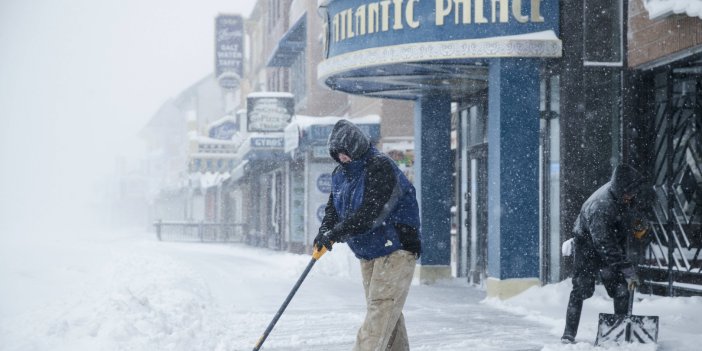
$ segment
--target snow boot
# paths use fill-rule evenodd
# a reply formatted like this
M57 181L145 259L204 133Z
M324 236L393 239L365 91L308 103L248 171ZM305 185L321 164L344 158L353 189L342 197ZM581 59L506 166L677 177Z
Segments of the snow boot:
M583 301L578 299L571 298L567 307L566 320L564 332L561 338L561 342L565 344L568 343L575 343L575 338L579 325L580 318L583 304Z
M574 344L575 342L574 336L570 335L568 335L564 334L561 338L561 342L564 344Z

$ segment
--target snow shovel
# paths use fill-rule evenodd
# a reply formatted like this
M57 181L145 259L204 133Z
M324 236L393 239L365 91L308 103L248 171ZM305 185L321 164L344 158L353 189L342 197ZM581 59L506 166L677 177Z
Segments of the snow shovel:
M628 313L623 315L600 313L599 317L597 337L595 343L597 346L610 343L619 344L623 342L632 343L632 342L645 343L657 343L658 334L659 316L644 316L632 315L633 302L635 289L631 289L629 296Z
M328 250L323 245L321 249L314 248L312 258L289 294L275 315L273 319L269 324L257 343L253 349L253 351L258 351L270 333L290 302L300 286L314 265L321 256Z

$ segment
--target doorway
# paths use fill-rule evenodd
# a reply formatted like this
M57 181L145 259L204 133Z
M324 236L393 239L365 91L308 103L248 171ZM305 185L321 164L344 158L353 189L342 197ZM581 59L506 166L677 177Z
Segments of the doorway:
M457 276L466 277L469 283L477 285L483 285L487 276L487 149L487 89L480 93L458 102L456 111L458 135L457 170L458 184L457 189L457 220L460 225L457 241L460 253L457 264Z

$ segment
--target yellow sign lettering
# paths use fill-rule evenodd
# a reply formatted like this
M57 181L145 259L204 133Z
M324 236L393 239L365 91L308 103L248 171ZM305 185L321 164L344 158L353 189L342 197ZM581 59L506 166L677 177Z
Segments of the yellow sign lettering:
M405 17L405 19L409 27L414 29L415 28L419 27L420 23L414 18L414 3L420 1L418 0L409 0L406 6Z
M452 4L453 4L451 0L435 0L435 22L438 27L444 25L444 18L450 14L452 10Z
M403 29L402 20L402 6L403 0L393 0L394 14L394 21L393 30L398 30Z
M332 36L334 43L359 36L363 36L383 32L420 28L422 16L415 16L415 6L422 1L432 1L430 0L380 0L378 1L369 1L354 8L347 8L337 13L332 17L330 30L334 32ZM544 18L541 13L541 0L434 0L434 24L439 27L446 24L448 18L453 18L455 25L495 23L508 23L513 20L519 23L537 22L544 22ZM530 1L530 12L525 15L524 2ZM491 5L485 6L485 1L490 1Z
M355 25L357 29L358 33L358 35L365 35L366 33L366 5L362 5L357 8L355 15L355 21L356 21Z
M534 22L540 23L545 21L544 17L541 14L540 8L541 2L541 0L531 0L531 21Z
M507 23L509 15L509 0L492 0L492 22L494 23L498 21L496 15L498 14L497 7L499 4L499 23Z
M522 0L513 0L512 5L512 13L516 20L521 23L525 23L528 22L528 16L522 15L521 11L522 9Z

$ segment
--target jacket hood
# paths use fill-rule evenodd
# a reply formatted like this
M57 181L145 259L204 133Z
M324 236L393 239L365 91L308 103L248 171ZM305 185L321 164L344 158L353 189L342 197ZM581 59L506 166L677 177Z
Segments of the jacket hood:
M625 194L636 195L641 189L645 180L644 176L638 171L630 165L618 165L613 172L611 182L611 190L617 198L622 198Z
M328 145L330 156L338 162L341 163L337 155L342 152L349 156L353 160L358 160L368 151L371 145L370 140L357 126L347 120L339 120L335 125L328 139Z

